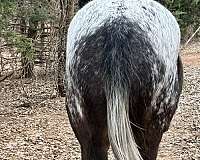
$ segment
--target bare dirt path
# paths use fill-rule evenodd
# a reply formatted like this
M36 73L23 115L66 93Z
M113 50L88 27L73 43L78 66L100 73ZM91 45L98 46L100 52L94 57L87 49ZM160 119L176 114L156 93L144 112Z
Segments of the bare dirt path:
M198 55L184 55L182 58L182 59L184 63L184 65L194 66L198 67L200 64L200 56Z
M0 84L0 160L76 160L80 159L80 151L78 143L75 138L69 123L65 109L64 98L55 97L50 95L50 92L55 92L49 89L55 87L44 80L40 80L36 83L25 81L22 89L20 80L8 80ZM200 160L200 49L198 48L199 44L188 47L182 54L185 75L184 80L184 88L179 107L173 120L170 129L163 137L158 156L158 160ZM29 95L28 100L24 95L25 93Z

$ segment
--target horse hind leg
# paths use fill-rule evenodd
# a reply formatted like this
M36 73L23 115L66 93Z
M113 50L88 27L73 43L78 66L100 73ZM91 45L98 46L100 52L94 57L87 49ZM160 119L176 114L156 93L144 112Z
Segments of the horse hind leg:
M73 130L80 144L81 148L81 154L82 160L107 160L107 153L109 146L109 142L107 134L107 124L102 122L100 124L98 120L97 120L95 112L93 115L92 111L88 109L94 108L96 107L86 106L85 104L81 103L77 103L76 100L75 96L70 96L67 101L67 110L70 122Z

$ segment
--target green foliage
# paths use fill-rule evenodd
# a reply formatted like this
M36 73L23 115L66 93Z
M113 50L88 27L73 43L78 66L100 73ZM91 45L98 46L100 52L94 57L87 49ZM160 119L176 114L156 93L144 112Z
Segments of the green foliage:
M18 15L19 17L23 17L27 22L35 23L44 21L48 21L54 19L55 17L50 14L49 4L48 6L46 0L39 0L41 1L35 0L30 0L28 1L24 1L20 6L18 9Z
M17 53L21 53L21 55L31 61L33 60L34 56L34 51L33 46L32 39L25 37L27 36L19 33L18 33L12 29L11 24L13 20L13 18L17 13L20 10L16 10L18 9L17 6L18 5L16 0L0 0L0 37L4 38L5 42L10 45L8 46L15 47L17 52Z
M25 25L29 24L29 27L33 29L31 30L38 29L33 25L36 23L46 21L54 19L53 18L49 12L49 7L46 0L39 0L41 1L35 0L0 0L0 37L4 38L4 39L9 46L11 46L17 49L17 53L21 53L22 57L24 57L31 61L34 59L34 55L35 51L34 48L33 39L29 38L24 34L26 33L21 33L14 30L11 24L15 18L16 19L20 20L21 19L25 20Z
M0 34L1 32L1 31L6 29L8 27L10 18L11 18L14 13L16 9L16 5L15 0L0 0Z
M16 32L8 31L9 32L4 32L3 36L7 43L11 45L16 47L17 51L17 53L21 53L23 58L24 57L26 58L30 61L33 61L34 59L34 54L35 50L33 46L34 46L32 41L34 41L30 38L25 37L25 35L17 34Z
M33 45L32 39L30 38L24 37L26 36L20 35L22 36L16 36L15 42L14 42L17 49L17 52L21 53L23 57L27 58L29 61L33 61L34 59L34 55L35 51Z
M164 3L164 4L175 16L181 27L182 34L184 35L186 33L188 25L189 26L195 27L193 28L196 29L199 27L200 23L200 0L166 0Z

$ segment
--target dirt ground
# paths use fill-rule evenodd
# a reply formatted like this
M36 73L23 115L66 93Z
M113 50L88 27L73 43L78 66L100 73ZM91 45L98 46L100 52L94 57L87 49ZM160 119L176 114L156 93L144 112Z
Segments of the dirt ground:
M76 160L80 159L80 150L79 145L73 133L68 120L66 112L64 99L56 96L54 81L44 79L40 77L34 81L30 80L21 80L17 79L7 80L1 83L0 84L0 160ZM196 43L189 46L181 52L184 66L184 87L179 106L171 124L169 131L164 134L159 151L158 160L200 160L200 80L200 43ZM109 159L113 159L111 154Z

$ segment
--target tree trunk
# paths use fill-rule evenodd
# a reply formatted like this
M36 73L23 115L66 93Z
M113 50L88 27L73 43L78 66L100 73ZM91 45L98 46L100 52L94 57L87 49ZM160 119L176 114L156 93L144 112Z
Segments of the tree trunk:
M29 24L28 33L27 33L26 32L27 28L26 30L26 22L24 17L21 17L20 22L20 30L21 34L26 35L26 33L28 38L30 38L35 39L37 34L37 30L38 22L34 21L34 22L31 20L29 20ZM22 72L22 77L27 78L32 78L33 74L33 71L34 65L32 61L28 59L26 53L21 53L21 59L22 69L23 67ZM20 1L19 2L19 8L23 6L24 5L24 1L22 0Z
M32 78L33 74L33 72L34 66L33 61L32 61L27 58L26 53L23 54L22 52L21 64L22 62L23 71L22 69L22 74L24 77L25 78ZM37 34L37 30L38 22L32 22L30 19L29 23L29 27L27 37L33 39L35 39Z
M22 72L22 76L26 78L31 78L32 74L32 67L30 63L29 65L29 62L27 58L26 57L25 53L21 53L21 59L22 69L23 67ZM25 35L26 33L26 22L24 18L22 17L20 21L20 30L21 34Z
M70 22L74 14L74 8L75 0L60 0L60 8L61 16L59 26L60 30L59 31L59 36L58 53L58 80L57 78L58 91L60 95L60 96L64 97L65 95L64 78L65 70L66 52L66 46L67 36L67 32L69 25Z

